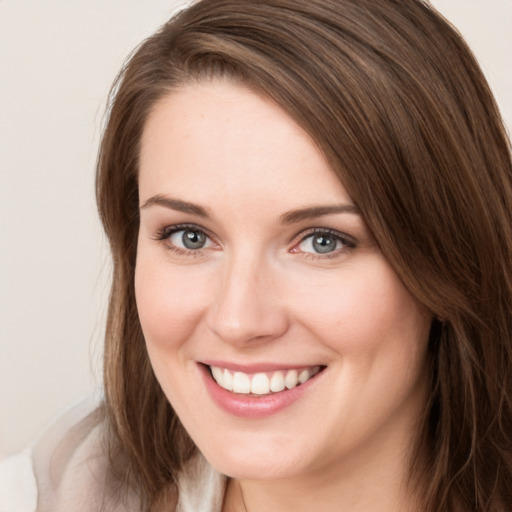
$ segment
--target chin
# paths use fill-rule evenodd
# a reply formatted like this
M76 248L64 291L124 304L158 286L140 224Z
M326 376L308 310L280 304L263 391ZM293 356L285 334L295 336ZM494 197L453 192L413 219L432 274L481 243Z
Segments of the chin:
M202 451L209 463L219 472L231 478L255 480L276 480L295 476L303 470L305 461L301 456L293 457L295 452L283 447L280 451L269 446L265 446L260 442L254 441L251 446L241 446L235 443L228 447L218 446Z

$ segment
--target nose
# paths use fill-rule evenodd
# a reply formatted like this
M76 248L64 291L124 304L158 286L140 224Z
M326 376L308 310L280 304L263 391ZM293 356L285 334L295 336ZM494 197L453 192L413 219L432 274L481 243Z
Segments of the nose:
M241 347L246 346L251 346L278 338L286 332L289 326L289 319L280 294L280 287L276 268L272 269L270 264L266 264L260 259L240 255L238 259L234 257L227 261L221 273L222 277L219 281L213 303L210 308L208 319L209 329L224 341Z

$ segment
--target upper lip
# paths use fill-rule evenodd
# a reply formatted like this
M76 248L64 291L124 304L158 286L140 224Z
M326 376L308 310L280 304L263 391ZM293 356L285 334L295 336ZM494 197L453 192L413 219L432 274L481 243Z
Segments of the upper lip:
M308 364L301 363L297 364L293 363L284 363L286 364L275 363L259 362L247 364L241 364L234 362L215 360L207 360L199 362L207 366L214 366L236 372L240 372L250 374L262 372L283 371L294 369L310 368L316 366L324 367L326 365L315 363L306 363Z

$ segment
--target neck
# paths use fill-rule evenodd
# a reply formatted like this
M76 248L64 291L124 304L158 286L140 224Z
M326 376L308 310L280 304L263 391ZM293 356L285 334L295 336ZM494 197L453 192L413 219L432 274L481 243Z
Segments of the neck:
M233 479L229 483L226 495L224 512L257 512L263 510L267 512L280 512L287 510L298 512L309 512L313 510L322 510L322 512L338 512L343 509L352 512L395 512L399 510L403 512L414 512L422 509L415 501L415 495L406 483L410 470L409 464L410 456L409 452L397 453L385 453L374 446L369 446L365 457L360 454L345 457L343 466L336 462L318 472L313 469L310 473L284 479L274 480Z
M411 497L407 495L400 480L393 475L391 469L380 480L379 485L375 484L374 480L352 478L318 482L312 479L289 479L285 481L277 481L231 480L227 492L225 512L251 512L264 510L268 512L281 512L285 510L292 510L296 512L309 512L313 510L322 510L322 512L338 512L343 509L352 512L366 512L370 509L374 512L395 512L399 510L405 512L412 512L420 509L413 505Z

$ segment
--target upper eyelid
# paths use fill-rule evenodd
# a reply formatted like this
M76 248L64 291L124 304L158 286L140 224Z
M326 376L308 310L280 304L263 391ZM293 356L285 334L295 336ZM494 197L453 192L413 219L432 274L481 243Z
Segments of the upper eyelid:
M215 239L211 232L203 227L195 224L189 223L180 224L168 225L157 230L159 235L166 235L168 236L175 233L180 231L184 231L188 230L202 232L211 239Z
M310 228L302 231L293 237L292 242L298 243L303 241L309 237L316 234L320 234L325 233L334 236L347 243L354 246L357 245L358 242L356 238L344 232L339 231L331 228L326 228L316 227L314 228Z

